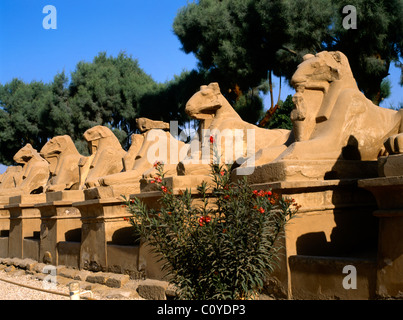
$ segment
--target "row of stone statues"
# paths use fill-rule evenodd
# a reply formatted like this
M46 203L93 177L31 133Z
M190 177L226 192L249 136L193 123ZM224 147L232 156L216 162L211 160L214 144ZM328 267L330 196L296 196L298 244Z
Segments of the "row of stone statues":
M96 126L83 133L90 150L90 156L82 156L77 150L71 138L67 135L54 137L45 144L39 153L28 144L18 151L13 160L22 166L11 166L0 178L0 196L10 196L19 194L81 189L122 184L136 184L144 177L152 177L154 173L153 162L164 159L167 175L208 175L211 150L209 145L206 161L202 151L209 137L225 132L241 144L237 146L220 139L220 155L229 154L236 167L261 166L272 162L295 160L376 160L381 156L403 152L403 133L402 112L381 108L372 104L358 88L345 55L340 52L323 52L313 55L306 55L291 80L296 92L293 98L296 107L291 114L294 130L264 129L243 121L221 93L217 82L202 87L191 97L186 106L186 111L190 117L200 120L200 130L188 144L180 141L170 133L168 123L141 118L137 120L137 126L142 133L132 135L130 149L126 152L110 129L104 126ZM229 163L228 156L220 161ZM162 142L166 143L164 148L158 148ZM253 158L253 162L246 161Z

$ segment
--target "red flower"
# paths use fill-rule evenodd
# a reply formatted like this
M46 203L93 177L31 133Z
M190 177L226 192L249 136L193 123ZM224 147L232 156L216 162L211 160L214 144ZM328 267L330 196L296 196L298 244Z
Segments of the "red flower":
M211 217L207 216L201 216L198 221L199 221L199 226L204 226L204 223L209 223L211 221Z
M155 161L154 166L153 164L154 168L155 168L162 163L159 161Z
M127 221L131 220L127 217L122 218L125 220L123 221Z
M158 177L154 177L154 182L161 183L162 181L162 179L161 178L157 176Z
M256 196L263 197L265 194L266 193L262 190L256 191L258 190L253 190L252 193Z
M152 184L155 183L155 180L153 180L149 182Z
M168 190L167 187L163 186L162 185L161 189L165 194Z
M222 176L226 175L225 174L225 171L221 171L220 174Z
M266 194L266 195L271 196L272 194L272 192L271 191L267 191Z
M259 209L259 212L263 214L265 211L261 206Z
M224 198L226 200L230 199L230 196L229 195L225 195Z
M214 143L214 137L212 136L211 135L209 139L210 143Z

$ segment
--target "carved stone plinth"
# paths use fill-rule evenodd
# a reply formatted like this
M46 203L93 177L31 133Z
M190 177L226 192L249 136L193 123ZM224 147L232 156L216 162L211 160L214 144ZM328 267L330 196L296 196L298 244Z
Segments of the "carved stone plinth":
M5 209L9 210L10 214L10 221L9 244L8 253L9 257L24 258L31 258L38 261L39 251L39 237L41 220L40 219L40 213L39 209L35 207L35 204L45 202L46 198L46 194L30 194L28 195L23 195L12 197L11 196L9 205L5 205ZM25 248L24 242L28 246Z
M10 226L10 217L8 209L4 209L4 205L0 205L0 257L8 257L8 238Z
M81 242L81 216L79 210L71 205L75 202L84 200L84 193L80 190L68 190L66 191L50 192L46 194L46 202L34 205L40 210L41 218L40 250L39 257L40 262L49 263L57 266L59 262L58 246L59 242L66 241Z
M189 176L172 176L164 178L166 182L167 187L173 189L175 193L180 190L191 189L192 193L197 193L197 187L201 185L203 181L207 183L207 185L212 185L212 178L208 175L191 175ZM140 179L140 187L141 193L151 192L154 191L158 191L158 188L155 183L151 183L155 179Z
M384 177L359 181L359 186L372 192L376 199L379 208L373 214L379 218L379 240L377 264L377 279L376 292L378 296L387 298L390 297L401 297L403 293L403 195L403 176L396 176L392 177Z
M378 160L378 169L379 177L395 177L403 175L403 165L402 167L403 159L403 154L394 154L389 156L381 157Z
M376 251L377 243L377 219L371 214L376 207L375 201L370 192L357 187L357 180L352 180L284 181L252 185L253 190L270 190L286 198L292 198L301 207L295 217L289 221L285 228L285 237L279 239L283 248L283 256L280 256L279 266L271 276L270 280L272 293L282 292L284 298L293 298L293 290L305 290L306 294L310 289L305 287L303 283L292 283L292 271L289 264L289 258L293 256L342 257L342 258L359 256L370 260ZM322 280L313 273L309 275L312 279ZM314 296L316 292L308 292Z
M9 212L8 210L3 207L5 207L4 205L0 205L0 237L5 237L9 230L10 226L9 218L10 218Z
M378 176L378 166L377 161L366 161L336 160L283 160L266 164L252 168L245 168L241 167L234 170L231 178L234 180L242 176L247 176L248 180L251 184L267 182L284 181L303 181L345 179L349 179L370 178Z
M123 219L130 216L123 205L122 201L110 198L108 199L95 199L72 203L72 206L78 208L81 214L82 230L80 256L80 268L93 271L108 271L108 261L107 248L108 242L113 243L115 237L119 237L117 231L130 227L130 224Z
M100 199L109 199L122 200L124 195L127 199L131 194L134 194L140 192L140 183L134 183L132 184L127 184L108 186L102 186L91 188L84 190L85 200Z

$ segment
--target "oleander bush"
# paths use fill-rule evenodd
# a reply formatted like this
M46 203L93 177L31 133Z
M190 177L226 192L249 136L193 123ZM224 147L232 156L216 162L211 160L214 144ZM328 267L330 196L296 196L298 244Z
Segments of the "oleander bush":
M212 185L208 187L204 181L198 188L198 197L192 196L190 190L181 190L175 194L164 182L164 164L156 163L157 175L153 181L162 193L159 210L149 209L139 198L125 199L126 208L132 215L129 219L137 234L141 235L142 241L148 242L163 263L163 268L169 277L169 281L177 287L179 299L253 299L263 286L265 278L276 266L280 247L275 245L285 225L298 210L298 206L293 200L280 197L269 190L253 190L247 182L247 177L235 183L230 181L229 167L215 163L211 164Z

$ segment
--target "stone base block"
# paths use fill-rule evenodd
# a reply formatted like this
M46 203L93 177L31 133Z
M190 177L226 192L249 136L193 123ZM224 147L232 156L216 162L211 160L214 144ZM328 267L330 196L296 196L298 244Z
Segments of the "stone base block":
M403 165L402 167L403 159L403 154L397 154L395 155L390 155L386 157L380 157L378 160L378 172L380 177L401 176L403 175Z
M7 237L0 237L0 256L1 258L5 258L8 257L8 244L9 238Z
M85 196L85 200L100 199L106 199L110 198L117 199L122 199L122 195L127 197L131 194L140 193L140 183L134 183L132 184L127 184L111 186L102 186L88 189L84 191Z
M249 183L253 184L266 182L285 181L298 181L325 180L370 178L378 176L378 165L377 161L359 161L337 160L323 160L319 161L301 160L285 160L274 162L252 168L238 168L233 171L231 177L233 181L243 176L247 175Z
M0 205L5 205L9 204L9 200L11 198L8 196L0 196Z
M50 192L46 193L46 202L65 201L72 201L70 202L79 201L83 201L84 199L84 192L81 190L68 190L64 191Z
M203 181L210 185L212 184L212 178L207 175L192 175L188 176L176 176L166 177L165 180L167 184L167 187L171 188L175 191L176 190L180 190L191 189L192 193L197 192L197 187L201 185ZM155 183L150 183L155 179L140 179L140 189L142 193L154 191L159 191Z
M39 203L46 202L46 194L44 193L40 194L27 194L9 197L9 203L10 205L19 204L23 205L30 204L34 204Z
M25 259L30 259L34 260L39 261L39 239L24 239L23 242L23 254L22 258Z
M375 298L376 274L376 261L330 257L306 256L290 256L289 261L291 276L292 298L297 299L334 300L366 300ZM356 276L355 283L347 277L352 277ZM347 265L349 269L344 269Z
M76 242L62 241L57 244L58 258L58 264L78 269L80 266L80 252L81 242Z

